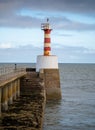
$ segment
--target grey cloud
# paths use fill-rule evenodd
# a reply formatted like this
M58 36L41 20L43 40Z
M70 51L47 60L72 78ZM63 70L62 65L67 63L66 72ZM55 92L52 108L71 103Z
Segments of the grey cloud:
M95 13L95 0L47 0L49 1L45 0L22 0L18 1L20 0L5 0L7 1L1 0L0 2L1 4L6 6L7 8L9 5L9 8L11 4L12 5L11 7L15 8L13 9L20 8L25 8L43 10L43 9L45 10L49 10L47 11L52 10L64 11L68 11L72 12L71 11L75 12L84 13L88 12L90 13L92 12L93 14L93 10Z
M95 24L89 24L76 21L66 22L63 21L60 25L60 21L59 24L57 24L56 28L60 29L71 30L83 31L87 30L85 31L90 30L95 30Z
M29 16L23 16L17 15L17 12L21 11L23 9L35 11L35 10L39 12L39 15L41 15L39 11L47 12L45 13L44 18L46 14L46 18L48 15L48 13L53 13L54 11L58 11L62 13L63 12L68 12L79 13L88 15L92 15L95 14L95 0L47 0L49 1L41 0L19 0L0 0L0 26L3 27L27 27L27 28L40 26L40 24L42 21L43 20L39 18L35 18L31 13L31 17ZM73 30L94 30L95 28L95 24L89 24L81 23L77 21L73 21L65 17L59 17L55 15L56 16L50 16L51 18L51 20L55 27L56 24L56 28L60 29Z
M6 19L7 18L1 18L0 21L0 26L3 27L11 27L26 28L35 28L40 27L40 24L45 20L41 21L43 20L39 18L37 18L26 16L21 16L17 15L19 16L12 16L11 18L11 16ZM73 21L65 17L61 18L63 17L51 17L51 21L52 21L51 23L53 28L56 29L72 30L82 31L87 30L85 31L90 30L95 30L95 24L91 24L83 23L77 21Z
M95 24L91 24L85 23L83 20L83 23L78 21L70 20L69 18L63 17L51 17L51 19L52 23L51 21L53 28L57 29L61 29L64 30L62 29L68 30L72 30L83 31L87 30L85 31L90 30L95 30Z
M39 19L33 17L23 16L25 17L21 16L14 16L16 17L12 16L14 17L10 17L6 19L7 18L4 18L0 19L0 26L5 27L13 27L24 28L28 28L32 27L32 28L40 26L40 22L41 23Z

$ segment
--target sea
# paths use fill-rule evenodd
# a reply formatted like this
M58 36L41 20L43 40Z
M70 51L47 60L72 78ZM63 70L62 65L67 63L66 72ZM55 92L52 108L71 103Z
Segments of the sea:
M45 109L44 121L43 130L95 130L95 64L74 64L60 63L59 65L60 77L61 89L62 95L62 99L60 100L51 100L47 101ZM35 64L31 64L29 63L25 64L21 64L17 63L17 66L31 67L35 67ZM4 64L2 63L0 66L1 66ZM10 64L11 63L7 64L10 65ZM13 63L12 65L14 65Z
M60 76L61 85L62 95L62 99L60 100L48 101L46 105L45 113L44 126L44 130L95 130L95 64L59 64Z

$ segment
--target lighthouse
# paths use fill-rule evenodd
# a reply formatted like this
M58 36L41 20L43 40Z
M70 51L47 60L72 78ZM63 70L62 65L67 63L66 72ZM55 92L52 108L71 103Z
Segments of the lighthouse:
M50 27L49 22L48 24L49 19L47 19L47 23L45 23L41 24L41 28L44 32L44 56L50 56L51 54L51 41L50 34L52 30Z
M42 23L41 26L41 30L43 30L44 34L44 38L43 53L42 55L38 55L37 57L36 68L36 72L40 74L39 75L42 79L43 77L46 93L46 99L61 99L61 95L60 82L60 77L58 65L58 59L56 55L52 55L51 48L51 35L50 37L52 30L49 23L49 19L47 19L46 23Z
M44 34L44 44L43 51L43 55L38 55L37 57L36 70L38 73L40 69L58 69L58 60L57 56L51 54L51 36L50 35L52 30L49 23L49 19L47 19L46 23L42 23L41 26L41 30L43 30Z

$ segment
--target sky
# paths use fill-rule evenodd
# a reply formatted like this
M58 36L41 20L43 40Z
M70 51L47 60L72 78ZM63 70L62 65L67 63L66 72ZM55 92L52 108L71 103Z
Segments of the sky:
M36 61L37 55L43 55L44 37L44 33L41 29L41 23L45 23L47 18L49 18L49 22L51 26L52 30L51 35L51 45L52 55L57 55L58 57L58 62L61 63L95 63L95 0L0 0L0 63L5 62L15 62L25 63L29 62L30 63L35 63Z

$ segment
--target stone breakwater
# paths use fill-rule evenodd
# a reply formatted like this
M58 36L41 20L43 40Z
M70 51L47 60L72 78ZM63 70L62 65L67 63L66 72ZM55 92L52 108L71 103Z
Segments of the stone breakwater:
M28 72L27 75L20 79L20 83L21 89L20 87L21 91L20 98L15 101L14 102L11 106L10 104L8 111L7 109L7 112L2 112L2 115L0 119L0 130L42 130L43 123L44 111L46 99L45 95L46 97L45 91L44 84L43 80L39 78L36 72Z

